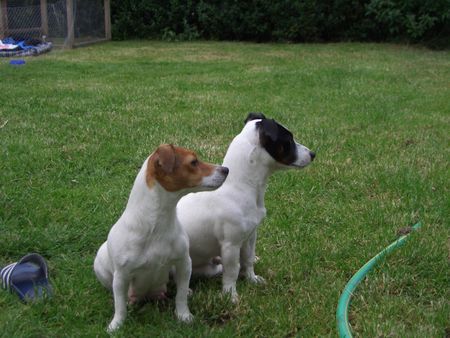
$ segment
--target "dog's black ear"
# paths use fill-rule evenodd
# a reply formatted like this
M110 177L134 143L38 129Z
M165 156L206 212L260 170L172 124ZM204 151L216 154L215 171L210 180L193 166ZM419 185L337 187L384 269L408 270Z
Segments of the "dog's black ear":
M176 160L175 149L173 145L171 144L163 144L165 145L160 145L156 151L156 156L157 156L155 165L156 165L158 169L162 169L164 173L169 174L173 172L175 166Z
M261 142L263 145L267 143L267 139L270 139L273 143L277 140L279 132L278 124L272 119L263 119L263 120L257 123L259 128L260 128L260 138Z
M244 124L252 120L259 119L266 119L265 115L263 113L255 112L250 112L244 122Z

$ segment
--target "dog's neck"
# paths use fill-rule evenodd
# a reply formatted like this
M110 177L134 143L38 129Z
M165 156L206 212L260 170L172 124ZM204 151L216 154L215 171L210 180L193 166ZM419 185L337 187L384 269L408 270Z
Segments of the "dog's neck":
M133 215L139 219L139 221L135 223L141 226L150 227L160 224L164 224L164 227L174 224L173 220L175 216L175 207L179 200L183 195L182 191L174 192L167 192L155 179L155 183L150 187L147 185L146 176L147 160L146 160L136 178L132 189L129 198L125 211L128 215Z
M264 197L269 177L273 172L274 170L266 166L261 165L260 163L252 158L257 150L254 142L250 141L246 138L239 135L232 141L229 147L224 159L223 165L229 168L229 174L226 180L226 184L232 184L237 189L243 189L254 193L246 195L250 196L256 196L256 204L260 207L264 207Z

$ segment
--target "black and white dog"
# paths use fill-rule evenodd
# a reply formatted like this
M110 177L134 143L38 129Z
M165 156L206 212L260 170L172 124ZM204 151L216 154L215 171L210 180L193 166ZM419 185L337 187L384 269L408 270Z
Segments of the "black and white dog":
M236 281L240 273L253 283L263 283L264 279L254 273L256 229L266 215L264 197L269 176L277 170L306 167L314 158L316 154L294 140L292 133L273 119L266 119L262 113L250 113L245 121L245 125L241 133L236 136L230 145L224 159L223 165L229 168L229 175L221 187L215 191L190 194L182 198L177 206L177 215L190 240L190 252L193 268L193 274L211 276L223 273L223 291L230 294L233 302L237 301Z

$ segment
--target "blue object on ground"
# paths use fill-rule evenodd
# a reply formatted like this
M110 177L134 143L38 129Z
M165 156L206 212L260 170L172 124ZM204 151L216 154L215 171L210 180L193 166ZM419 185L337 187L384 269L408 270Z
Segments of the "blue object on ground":
M18 60L11 60L10 63L11 65L18 66L23 65L25 64L25 60L21 59L16 59Z
M33 253L25 256L19 261L8 265L0 270L1 284L3 289L8 290L17 294L21 300L25 302L52 296L52 288L48 278L48 271L47 264L44 258L38 254Z

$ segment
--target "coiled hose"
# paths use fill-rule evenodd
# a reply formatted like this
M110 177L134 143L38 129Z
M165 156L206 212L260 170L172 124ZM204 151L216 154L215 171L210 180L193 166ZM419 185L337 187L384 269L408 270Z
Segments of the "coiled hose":
M339 299L336 315L338 329L340 337L351 338L352 336L349 325L348 318L348 309L352 295L357 286L366 275L378 262L383 257L402 245L403 245L410 233L418 229L422 226L422 222L417 222L408 233L400 237L384 249L371 259L362 267L356 272L346 285Z

